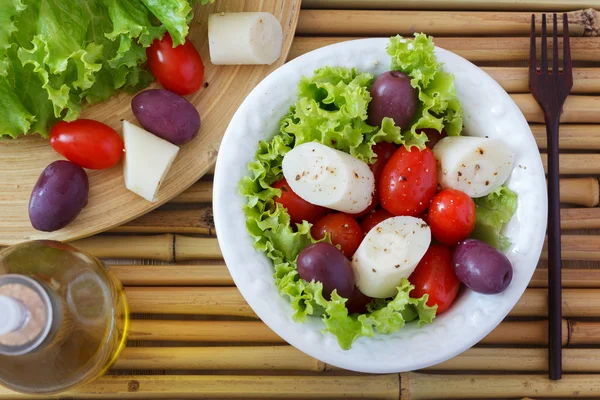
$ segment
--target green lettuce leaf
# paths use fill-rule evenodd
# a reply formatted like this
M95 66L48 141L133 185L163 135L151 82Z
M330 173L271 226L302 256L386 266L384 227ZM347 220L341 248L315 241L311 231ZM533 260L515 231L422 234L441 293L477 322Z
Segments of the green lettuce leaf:
M371 99L369 91L373 76L367 73L358 73L355 68L325 67L315 71L311 78L303 77L299 84L299 99L281 123L281 132L292 135L296 145L315 141L348 153L366 162L372 161L375 155L371 146L380 141L386 141L409 147L415 146L421 149L425 147L426 135L408 131L403 134L390 118L385 118L380 128L368 125L366 121L368 105Z
M509 222L516 211L518 203L517 195L506 186L500 186L498 189L486 196L474 199L476 206L476 223L474 231L471 233L471 237L485 242L504 252L510 246L510 241L500 233L504 225Z
M411 127L410 131L413 136L420 129L432 128L440 132L443 128L449 136L461 135L462 127L462 121L463 113L461 105L456 96L453 75L442 70L442 65L438 62L434 52L433 38L421 33L415 35L414 39L409 40L400 36L392 37L386 51L391 58L391 69L402 71L411 77L411 85L418 90L420 104L415 121Z
M143 68L146 61L145 48L169 31L175 45L183 43L188 32L188 24L193 16L189 0L8 0L0 9L0 78L0 94L7 100L0 105L0 136L7 135L13 137L28 133L38 133L45 137L51 123L61 119L69 121L78 118L83 102L92 103L106 100L120 90L134 92L148 85L153 77Z

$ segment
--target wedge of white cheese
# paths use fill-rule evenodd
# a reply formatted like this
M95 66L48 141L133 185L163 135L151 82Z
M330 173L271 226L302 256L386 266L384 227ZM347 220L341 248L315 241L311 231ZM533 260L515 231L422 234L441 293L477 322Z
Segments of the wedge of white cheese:
M123 134L125 153L123 165L124 178L127 189L137 194L150 202L155 202L157 199L157 193L176 157L180 148L166 141L127 121L123 121Z
M450 188L462 191L473 198L483 197L495 190L506 181L512 170L514 157L513 153L509 146L502 140L477 137L459 136L445 137L437 143L433 149L438 165L438 179L442 188Z
M430 228L422 219L408 216L398 216L383 221L370 230L354 255L351 262L355 277L356 287L367 296L375 298L387 298L395 295L402 279L410 276L426 252L431 242L431 235Z
M315 142L309 142L297 146L285 155L282 164L283 174L291 188L298 196L310 203L343 212L354 214L365 210L371 203L375 186L374 176L368 165L364 162L346 153Z
M241 12L239 13L224 13L210 14L208 20L208 30L210 57L212 63L216 65L257 64L273 64L281 55L283 40L282 28L279 22L272 14L265 12Z

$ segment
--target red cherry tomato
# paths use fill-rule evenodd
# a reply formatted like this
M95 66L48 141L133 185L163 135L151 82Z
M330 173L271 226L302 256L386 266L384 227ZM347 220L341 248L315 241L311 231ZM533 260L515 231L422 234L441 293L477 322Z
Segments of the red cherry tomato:
M429 248L413 272L407 280L416 287L410 292L410 296L414 298L420 298L425 294L429 294L427 305L430 306L438 305L437 313L438 315L448 309L454 300L460 287L460 282L456 275L452 266L452 254L450 248L437 244L433 244Z
M373 199L370 205L362 212L355 214L350 214L355 218L359 219L368 215L374 211L380 204L380 200L377 182L379 179L385 165L397 149L396 144L385 142L381 142L374 145L372 149L377 155L376 161L369 166L374 176L376 185L373 195Z
M393 155L396 152L397 148L396 144L385 142L379 142L372 147L372 149L377 155L376 161L369 166L374 175L376 181L380 178L380 177L384 167L388 161Z
M326 232L330 234L332 244L340 246L343 254L348 258L352 257L358 248L363 239L363 233L359 224L352 216L344 213L333 213L325 216L315 223L311 229L312 236L316 239L321 239L325 237Z
M383 169L379 182L379 191L382 207L393 214L399 216L417 216L426 210L437 189L438 182L436 161L432 151L428 148L421 150L413 147L409 152L403 145L393 155Z
M173 48L172 38L167 32L161 40L156 39L146 51L150 70L159 83L166 89L181 95L186 95L191 94L197 91L203 83L204 77L204 65L200 55L192 43L188 40L182 45Z
M106 169L114 166L119 162L123 154L124 145L123 141L117 132L109 126L97 121L85 119L81 119L70 122L59 121L52 127L50 135L50 143L53 149L73 163L88 169Z
M419 133L425 133L429 139L427 143L426 144L427 147L432 148L442 139L448 135L446 133L443 129L440 133L435 129L427 128L429 129L421 129L416 132Z
M355 287L353 292L346 302L345 305L349 313L366 313L368 304L374 299L365 295L359 290Z
M281 190L281 196L274 199L284 207L285 207L290 215L292 223L301 223L305 220L311 223L315 222L327 213L327 209L323 207L315 205L306 201L300 197L293 191L284 178L274 183L272 187Z
M384 209L378 209L364 218L361 222L361 227L365 235L374 227L381 222L385 220L394 216L394 215Z
M476 217L476 209L474 201L465 193L454 189L444 189L437 193L434 197L429 208L428 219L432 234L437 241L448 246L452 246L465 239L469 236L475 227Z

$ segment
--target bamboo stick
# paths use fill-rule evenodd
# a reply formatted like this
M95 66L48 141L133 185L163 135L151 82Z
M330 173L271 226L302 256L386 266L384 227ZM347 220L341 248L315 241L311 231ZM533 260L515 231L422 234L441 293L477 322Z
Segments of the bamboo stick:
M286 342L261 321L185 321L163 320L131 320L129 339L136 341L176 341L199 342L230 343L269 343L273 344ZM520 332L532 332L532 327L523 327Z
M179 288L169 287L126 287L126 294L132 314L177 314L200 315L222 315L252 317L257 318L236 287L223 287L197 288L183 287Z
M213 185L211 181L199 181L178 196L171 200L170 203L212 203L212 187ZM600 86L598 91L600 93Z
M180 261L185 261L197 259L221 259L222 255L216 238L200 238L178 235L177 234L175 244L175 260Z
M600 96L580 96L574 95L568 97L565 102L561 116L561 122L566 123L600 123L600 114L598 111L600 108ZM531 94L512 94L511 97L519 107L521 111L529 122L542 123L544 122L543 112L538 104Z
M366 398L376 400L398 400L400 385L398 374L379 375L327 376L320 375L312 376L249 376L227 375L170 375L166 376L138 375L104 376L82 387L60 395L50 396L37 396L25 397L0 386L0 399L63 399L67 398L88 399L191 399L315 399Z
M543 345L547 343L548 336L547 331L548 322L545 320L539 320L537 321L521 321L517 322L511 321L505 321L501 323L491 332L478 343L486 345ZM564 319L562 332L563 338L563 347L569 344L568 321Z
M570 321L569 323L570 335L569 345L596 345L600 344L600 322L594 321Z
M125 286L217 286L235 286L225 264L218 265L112 265L111 269ZM594 268L564 268L562 275L562 286L570 288L600 288L600 269ZM547 272L545 260L541 260L528 287L536 288L547 287Z
M288 345L283 346L205 347L140 347L126 348L112 368L116 370L133 370L137 369L146 370L216 370L281 370L321 372L325 371L325 363L317 360Z
M529 57L529 38L510 38L506 37L490 38L464 37L439 37L435 39L435 44L440 47L451 51L473 62L490 61L526 61ZM345 41L364 38L364 36L340 37L298 37L294 38L288 57L288 61L308 52L328 45ZM597 61L600 57L600 38L570 38L571 58L579 61ZM562 40L559 38L559 45L562 49ZM549 43L549 49L553 48Z
M233 286L234 282L229 273L227 267L223 264L181 265L112 265L111 269L121 281L123 285L134 286Z
M235 287L193 288L188 287L174 288L144 287L126 287L126 293L130 304L131 312L135 314L181 314L218 315L257 317ZM564 288L563 293L563 312L566 317L600 317L600 289L578 289ZM547 315L547 290L538 288L527 289L510 313L509 316L541 317Z
M262 343L277 344L286 342L282 339L263 323L259 321L194 321L162 320L139 320L135 319L131 321L129 339L137 341L196 342L223 343ZM547 341L547 321L536 321L502 322L489 334L478 344L493 345L523 345L544 345ZM588 322L578 323L580 327L576 337L571 334L571 340L580 343L587 340L587 344L595 344L600 343L600 330L594 333L594 327L600 325L594 322L592 327L587 326ZM569 342L568 325L575 322L565 320L563 327L563 345L568 346Z
M296 35L325 36L359 35L372 36L390 36L398 34L410 37L414 32L425 32L430 35L437 36L454 36L458 35L479 36L529 36L531 24L531 12L505 12L501 13L491 12L457 11L440 12L436 11L407 11L375 10L371 11L361 10L332 10L306 9L301 11L296 31ZM596 23L596 10L591 9L568 12L569 32L572 37L583 36L598 36L599 27ZM538 25L538 33L542 30Z
M498 82L508 93L529 93L528 82L528 68L514 67L482 67L482 69ZM573 68L573 87L570 94L596 94L600 92L600 68Z
M600 154L595 153L593 154L560 154L559 161L560 175L596 175L600 174ZM546 172L547 169L547 154L544 153L540 155Z
M175 237L171 234L148 236L108 236L98 235L72 242L73 245L99 258L149 259L154 260L166 261L170 262L174 261L173 250Z
M210 347L148 347L126 348L112 369L118 370L216 370L287 370L321 372L331 367L315 359L288 345L276 346ZM507 348L500 351L496 348L472 348L440 364L425 368L430 371L480 371L493 372L504 371L537 372L545 371L548 366L548 351L543 348ZM594 373L600 372L600 349L579 349L565 348L563 352L563 372Z
M561 209L561 228L564 230L591 229L600 229L600 208L568 208L566 209Z
M136 219L118 227L112 229L111 232L146 233L190 233L210 235L215 235L215 229L213 219L212 207L208 206L199 209L185 210L170 210L166 211L160 210L153 211Z
M470 374L433 374L410 373L401 375L401 400L461 399L510 398L520 398L527 396L538 398L542 397L563 398L584 398L595 397L600 391L600 380L596 374L564 374L561 380L549 381L546 374L535 375L519 374L484 375Z
M600 150L600 125L570 124L562 124L560 127L559 145L562 150ZM544 124L529 124L539 148L542 149L547 149L546 136L546 128Z
M179 235L160 235L156 236L97 236L73 242L75 246L90 252L94 256L102 258L135 258L168 261L183 261L198 260L221 259L222 255L218 245L217 239L209 238L191 237ZM563 260L577 260L600 261L600 236L574 235L562 235L562 254ZM171 247L174 239L175 253ZM546 257L545 250L542 254L542 258Z
M596 207L600 202L600 185L598 179L594 178L564 178L560 180L561 203L566 203L580 205L587 207Z
M600 268L562 268L562 288L600 288ZM545 260L541 260L537 267L529 284L528 287L533 288L547 288L547 263Z
M561 243L562 257L563 260L585 261L596 261L600 260L600 236L584 235L562 235ZM545 242L541 257L543 260L547 259L547 253L546 248L547 244Z
M562 290L563 304L563 315L566 317L596 317L600 316L600 289L573 289L567 288ZM547 289L538 289L532 288L525 291L523 295L508 315L513 316L541 317L547 315Z
M111 269L121 281L126 286L219 286L234 286L234 282L229 273L227 267L223 264L214 265L208 264L204 265L112 265ZM600 268L564 268L562 274L562 285L566 288L600 288ZM547 287L547 269L545 260L540 260L528 287L537 288Z
M596 0L581 1L575 0L566 1L562 0L445 0L371 0L367 1L361 0L303 0L302 7L306 9L356 9L399 10L491 10L495 11L500 10L507 11L511 10L532 11L545 11L549 10L560 11L570 11L574 9L585 8L591 7L596 8L600 7L600 2Z

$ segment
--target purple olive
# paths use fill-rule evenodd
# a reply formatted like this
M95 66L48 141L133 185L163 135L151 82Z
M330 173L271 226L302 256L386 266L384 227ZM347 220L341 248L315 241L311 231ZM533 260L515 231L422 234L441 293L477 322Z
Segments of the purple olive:
M407 75L399 71L387 71L379 76L374 83L371 89L371 95L372 99L368 107L368 124L375 126L381 126L382 120L386 117L392 118L395 124L405 130L409 128L417 110L419 102L417 90L411 86L410 82L411 78Z
M323 283L323 295L326 299L330 299L331 292L336 289L339 296L349 298L352 294L355 288L355 283L353 271L349 261L335 246L325 242L319 242L307 247L301 251L298 257L297 265L300 278L309 282L313 280Z
M458 243L453 254L452 262L457 276L461 282L474 291L483 294L496 294L505 290L509 285L512 279L513 273L512 265L506 256L500 251L486 243L473 239L468 239Z
M89 184L87 175L83 168L68 161L55 161L46 167L40 176L32 191L29 204L29 216L32 226L37 230L49 232L55 231L64 227L74 220L83 208L87 205L89 188Z
M152 89L141 92L132 99L132 109L134 114L142 126L148 131L176 145L181 145L186 143L193 139L197 134L200 128L201 122L199 113L193 105L180 95L164 89Z

